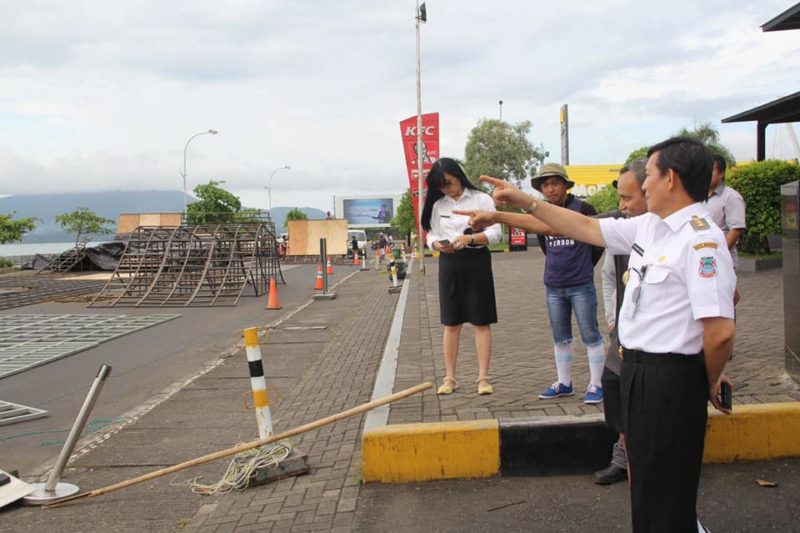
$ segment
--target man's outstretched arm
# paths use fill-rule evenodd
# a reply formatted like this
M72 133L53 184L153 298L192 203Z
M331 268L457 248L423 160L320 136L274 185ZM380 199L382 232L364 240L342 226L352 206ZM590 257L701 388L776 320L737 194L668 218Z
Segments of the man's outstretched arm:
M605 246L605 242L597 219L583 215L577 212L541 201L531 195L519 190L507 181L487 176L481 176L480 180L494 187L493 197L497 205L506 205L522 209L546 224L553 233L570 237L583 242L600 246ZM526 229L526 226L519 226Z

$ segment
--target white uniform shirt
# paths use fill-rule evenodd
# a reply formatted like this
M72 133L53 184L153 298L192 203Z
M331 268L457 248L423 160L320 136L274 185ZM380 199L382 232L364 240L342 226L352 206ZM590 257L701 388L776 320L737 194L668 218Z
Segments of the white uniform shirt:
M725 235L732 229L746 229L746 219L745 214L746 210L745 203L741 195L733 189L726 186L723 181L713 192L709 197L706 203L709 212L714 223L722 230ZM738 265L738 256L736 248L732 248L731 252L735 269Z
M733 294L736 283L731 257L720 229L710 222L710 215L703 203L695 203L676 212L664 219L651 213L628 219L600 218L599 223L609 254L630 254L628 278L618 326L620 341L625 348L655 353L697 354L703 349L703 326L700 319L711 317L734 318Z
M607 325L615 324L616 320L616 267L613 254L605 253L604 260L601 273L602 291L604 306L604 312Z
M469 216L453 214L452 210L472 210L495 211L495 206L491 197L485 193L476 190L465 188L463 194L457 201L446 195L434 203L430 222L431 228L427 235L427 244L432 249L432 242L446 239L452 242L459 236L464 235L464 230L469 227ZM502 232L500 224L496 223L483 230L490 244L499 242L502 238ZM475 245L476 249L482 245Z

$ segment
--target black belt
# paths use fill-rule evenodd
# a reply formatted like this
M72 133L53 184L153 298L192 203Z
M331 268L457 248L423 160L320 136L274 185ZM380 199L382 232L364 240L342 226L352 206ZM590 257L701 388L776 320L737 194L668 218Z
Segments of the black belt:
M703 351L695 354L684 354L668 352L666 353L654 353L620 347L619 352L620 358L629 362L651 363L678 364L683 363L692 364L702 359Z

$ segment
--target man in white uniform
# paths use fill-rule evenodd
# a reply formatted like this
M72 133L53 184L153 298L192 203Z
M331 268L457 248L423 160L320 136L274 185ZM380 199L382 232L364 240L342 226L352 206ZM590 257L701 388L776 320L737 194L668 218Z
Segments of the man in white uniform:
M709 214L704 204L709 188L712 166L711 155L700 142L675 137L652 147L649 151L644 188L649 213L629 219L595 219L538 200L504 181L481 176L482 180L496 187L493 195L496 203L524 209L566 236L607 248L609 254L630 254L628 280L617 326L620 340L622 406L631 479L631 499L633 532L702 532L696 513L696 503L706 427L708 400L719 411L729 414L720 399L720 384L729 380L722 374L734 341L733 292L737 280L722 231L708 221Z

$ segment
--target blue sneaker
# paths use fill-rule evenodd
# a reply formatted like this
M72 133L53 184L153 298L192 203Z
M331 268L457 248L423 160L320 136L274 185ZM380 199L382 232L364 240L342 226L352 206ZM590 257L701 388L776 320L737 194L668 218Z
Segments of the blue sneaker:
M603 402L603 390L601 386L593 385L589 385L586 392L584 396L584 403L589 404L597 404Z
M566 385L559 382L556 382L537 396L541 399L552 399L557 398L563 396L571 396L574 394L574 390L572 384Z

